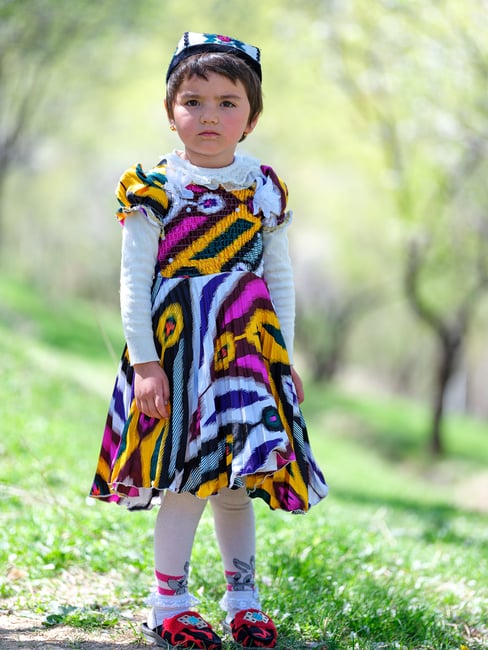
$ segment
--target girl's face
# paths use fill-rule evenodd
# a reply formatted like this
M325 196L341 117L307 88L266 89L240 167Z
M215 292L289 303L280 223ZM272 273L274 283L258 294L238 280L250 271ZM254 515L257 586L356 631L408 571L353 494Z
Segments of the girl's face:
M179 136L185 147L184 157L196 166L211 168L224 167L233 163L236 146L244 133L248 134L255 128L258 118L249 123L250 106L244 86L238 79L235 83L230 79L217 73L208 73L208 80L195 76L184 80L177 92L173 109L173 123Z

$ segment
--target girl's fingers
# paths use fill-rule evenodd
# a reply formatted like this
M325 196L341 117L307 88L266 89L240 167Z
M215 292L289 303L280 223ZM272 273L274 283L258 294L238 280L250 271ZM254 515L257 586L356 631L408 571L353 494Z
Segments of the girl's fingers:
M158 419L164 419L169 417L167 402L160 397L161 396L156 396L154 401L136 400L136 405L139 411L148 417Z
M154 407L156 412L158 413L157 417L162 418L167 418L169 415L167 405L167 399L161 397L161 396L157 395L155 399Z

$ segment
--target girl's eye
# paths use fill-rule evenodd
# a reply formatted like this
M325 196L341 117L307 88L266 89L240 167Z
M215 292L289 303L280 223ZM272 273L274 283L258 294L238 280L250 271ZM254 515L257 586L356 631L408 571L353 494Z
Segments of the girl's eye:
M235 107L235 104L232 102L228 100L226 100L222 102L222 106L227 107Z
M193 107L198 105L198 100L194 99L191 99L186 101L186 106Z

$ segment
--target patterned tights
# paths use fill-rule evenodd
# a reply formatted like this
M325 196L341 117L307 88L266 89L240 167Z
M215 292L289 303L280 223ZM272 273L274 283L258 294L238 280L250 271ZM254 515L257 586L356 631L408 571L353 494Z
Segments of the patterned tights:
M154 540L155 572L157 593L152 603L154 607L148 619L149 627L160 625L163 619L186 610L192 605L192 598L188 590L188 577L191 553L196 531L207 502L188 493L175 494L168 491L165 495L156 520ZM213 512L216 535L222 558L227 588L221 603L231 619L238 610L259 606L255 582L255 523L252 503L244 488L233 490L227 488L209 499Z

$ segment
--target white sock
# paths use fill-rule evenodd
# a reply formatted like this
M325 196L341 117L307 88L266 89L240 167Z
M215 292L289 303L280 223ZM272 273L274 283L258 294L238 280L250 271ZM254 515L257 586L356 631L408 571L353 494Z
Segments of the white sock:
M186 594L171 596L165 596L154 592L146 601L147 604L152 606L148 613L147 620L148 627L153 630L162 624L163 620L170 618L186 611L199 602L194 596L187 592Z
M238 612L243 610L252 609L261 610L261 605L257 588L255 587L253 591L238 592L226 591L226 592L220 602L220 606L226 611L226 622L230 623Z

